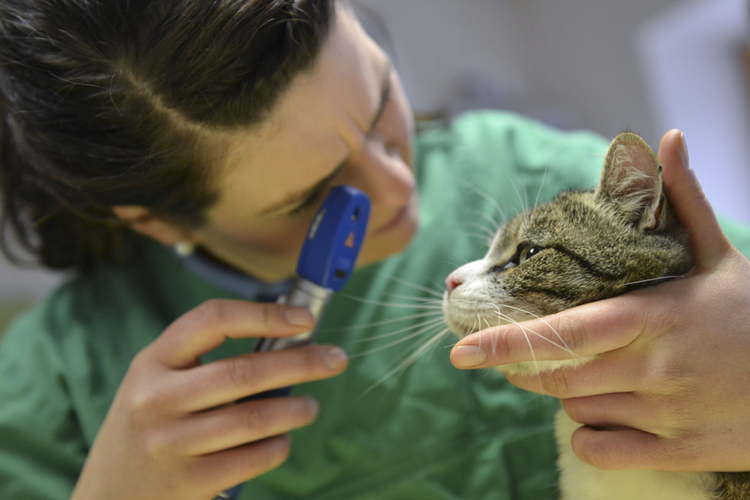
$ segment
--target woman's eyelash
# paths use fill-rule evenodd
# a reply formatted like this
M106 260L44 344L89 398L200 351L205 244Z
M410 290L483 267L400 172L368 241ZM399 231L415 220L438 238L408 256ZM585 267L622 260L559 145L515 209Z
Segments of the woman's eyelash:
M325 188L321 188L316 190L309 195L297 206L287 213L292 216L301 215L307 212L316 206L322 197L325 191Z
M318 184L316 188L312 191L301 201L299 205L288 211L288 215L292 216L304 214L316 206L328 192L334 181L340 174L347 162L342 162L336 169Z

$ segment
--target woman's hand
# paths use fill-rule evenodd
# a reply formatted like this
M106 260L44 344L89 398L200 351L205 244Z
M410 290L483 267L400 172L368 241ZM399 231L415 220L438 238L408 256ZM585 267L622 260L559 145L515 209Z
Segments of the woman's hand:
M73 496L74 500L95 499L154 499L209 500L224 490L274 468L285 461L290 447L288 431L313 423L317 413L317 403L309 397L285 397L230 404L240 399L265 391L338 375L346 367L346 354L338 347L314 345L277 352L253 353L202 365L199 357L220 345L227 338L256 337L289 337L312 328L313 316L306 310L273 304L258 304L239 301L218 300L207 302L177 319L158 338L135 357L117 393L90 452Z
M659 155L670 200L681 222L689 228L696 264L688 277L576 308L539 320L522 323L525 328L559 344L558 334L577 356L598 355L597 359L575 369L567 369L532 377L508 376L509 381L521 388L562 398L564 408L573 420L584 425L573 434L573 450L582 461L604 469L630 468L693 471L750 471L750 288L750 263L730 244L720 228L689 164L681 132L673 129L662 138ZM480 331L461 340L451 354L454 365L460 368L483 368L533 359L521 326L509 325ZM536 360L571 359L570 355L541 337L529 336Z

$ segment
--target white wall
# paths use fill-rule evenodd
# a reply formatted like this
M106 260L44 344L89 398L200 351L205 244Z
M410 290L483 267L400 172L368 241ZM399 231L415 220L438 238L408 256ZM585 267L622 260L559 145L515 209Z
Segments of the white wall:
M526 0L522 2L508 2L515 4L521 24L523 72L527 79L529 93L537 100L564 103L579 112L582 126L612 137L627 128L644 137L650 143L657 143L664 130L657 129L645 94L637 55L634 49L634 38L640 24L666 8L680 2L673 0L627 0L623 1L603 0Z
M18 304L33 301L61 280L58 274L41 270L37 268L20 268L12 265L4 258L0 256L0 304Z
M375 33L375 39L389 51L391 40L395 49L393 57L411 103L416 112L424 112L453 107L459 85L465 75L485 77L499 93L516 92L523 85L512 9L506 1L490 0L354 0L355 5L367 6L367 11L359 11L360 18L369 32L377 20L384 22L387 40ZM373 11L377 16L369 16L368 11Z
M481 90L478 103L492 103L538 116L559 125L591 129L611 137L628 127L650 142L659 141L662 131L657 129L648 103L634 46L634 35L642 22L683 0L355 0L379 14L394 39L400 61L399 69L415 111L424 111L460 101L466 106L467 99L457 87L461 82L474 81L473 90Z
M644 82L659 128L679 127L684 131L689 147L691 164L696 172L707 196L717 210L750 224L750 95L750 83L746 69L740 62L750 34L750 11L747 0L689 0L665 11L642 25L638 38L638 52L644 68Z

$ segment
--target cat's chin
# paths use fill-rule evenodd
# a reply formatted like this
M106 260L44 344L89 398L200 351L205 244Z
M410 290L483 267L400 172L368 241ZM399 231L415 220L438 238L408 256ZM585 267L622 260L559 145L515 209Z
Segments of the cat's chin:
M446 317L445 322L455 336L456 335L459 339L464 338L479 330L468 328L460 324L456 324Z

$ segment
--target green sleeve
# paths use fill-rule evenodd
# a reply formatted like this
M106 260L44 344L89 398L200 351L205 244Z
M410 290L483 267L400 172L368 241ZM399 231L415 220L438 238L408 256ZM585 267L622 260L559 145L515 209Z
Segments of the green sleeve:
M730 241L746 258L750 258L750 229L747 225L743 224L721 214L717 214L718 221Z
M198 304L189 296L198 291L197 301L211 294L201 296L201 286L182 273L179 264L170 262L168 252L162 252L166 254L157 267L145 256L127 269L117 270L103 268L90 275L71 280L20 316L3 335L0 345L0 497L4 500L62 500L70 497L86 457L132 358L151 341L180 313Z
M0 497L4 500L63 500L69 498L87 452L70 401L70 389L67 385L65 371L53 343L40 336L15 334L24 330L38 330L40 325L32 321L23 321L15 324L5 336L0 354L0 446Z

